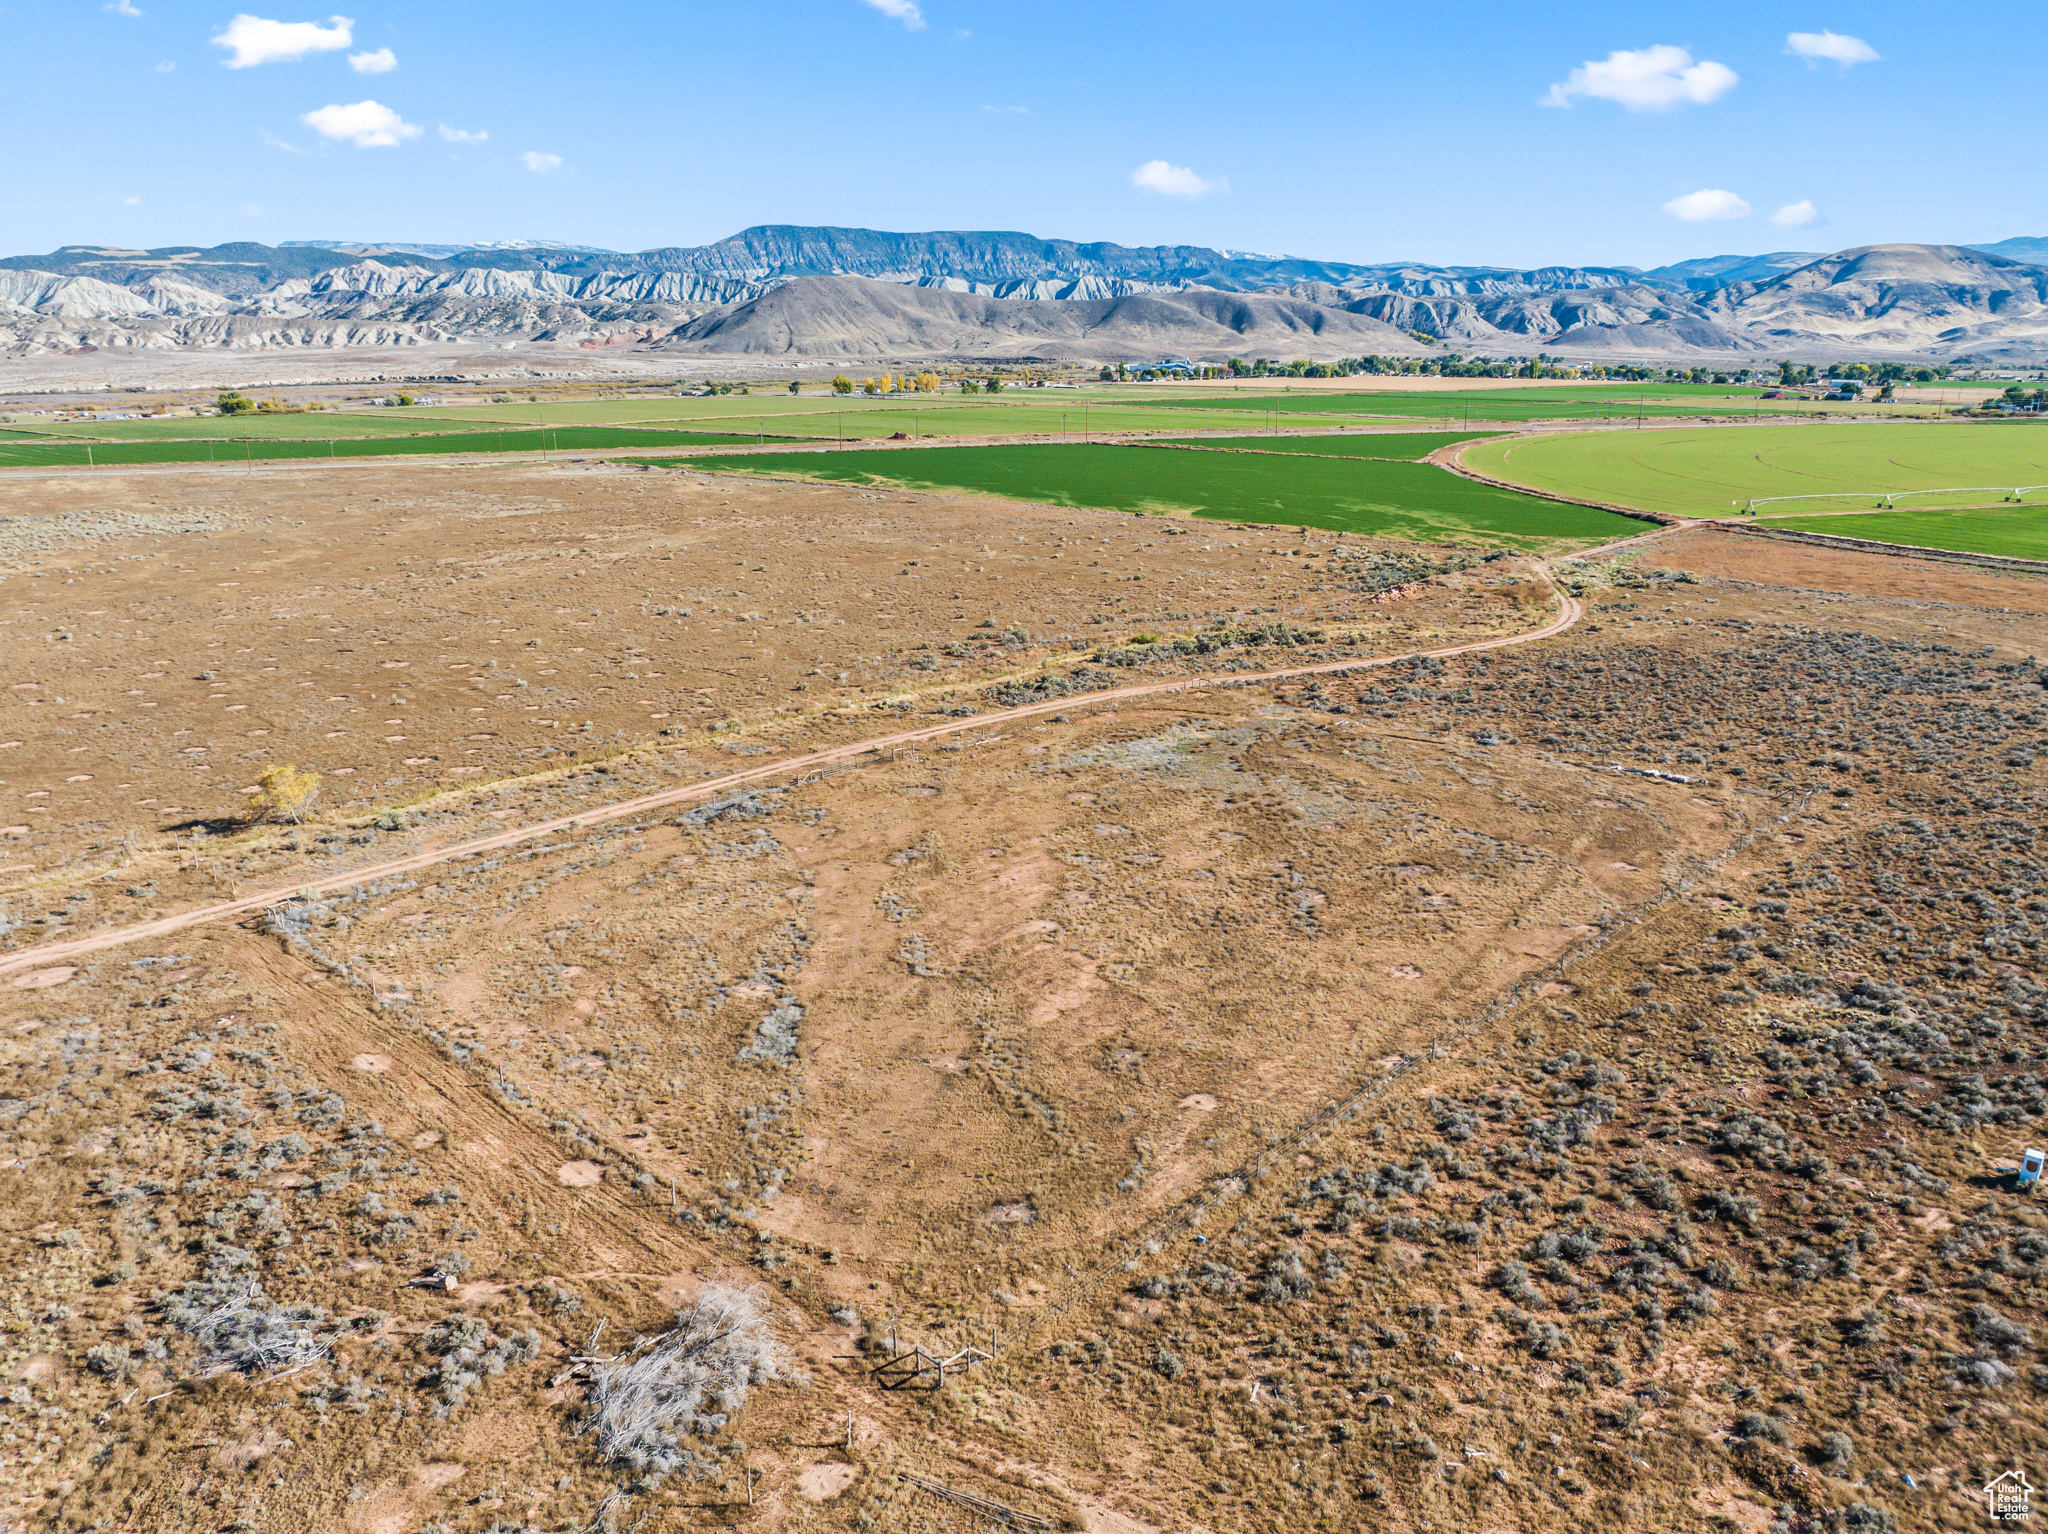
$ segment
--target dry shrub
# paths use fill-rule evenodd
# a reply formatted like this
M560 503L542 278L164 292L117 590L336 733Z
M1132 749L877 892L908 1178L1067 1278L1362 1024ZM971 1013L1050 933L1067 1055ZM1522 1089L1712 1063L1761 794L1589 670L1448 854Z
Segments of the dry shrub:
M641 1341L626 1355L593 1371L590 1400L599 1456L643 1475L661 1476L675 1470L702 1471L714 1468L681 1442L687 1434L711 1440L743 1409L750 1386L789 1374L789 1358L770 1333L766 1291L708 1285L677 1315L674 1329Z
M296 824L302 821L318 794L321 779L317 773L301 770L294 764L273 764L262 771L257 778L257 791L247 800L246 815L250 821L281 820Z
M325 1310L312 1305L280 1306L271 1303L258 1283L251 1281L237 1293L199 1314L172 1314L172 1319L195 1337L198 1345L198 1372L203 1376L234 1372L270 1378L307 1367L327 1357L332 1341L315 1333L314 1327L327 1319Z

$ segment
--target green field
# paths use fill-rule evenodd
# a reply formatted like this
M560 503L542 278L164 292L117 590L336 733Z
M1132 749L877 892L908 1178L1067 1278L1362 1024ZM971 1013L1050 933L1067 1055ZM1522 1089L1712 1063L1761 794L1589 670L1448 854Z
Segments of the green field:
M406 411L407 419L432 423L422 429L448 429L480 418L524 424L719 424L744 431L765 420L769 433L797 431L812 437L885 438L898 431L919 435L1081 434L1085 431L1187 430L1186 415L1146 400L1136 411L1098 391L1015 389L994 397L931 393L887 397L767 394L661 399L630 399L468 407L423 407ZM1243 426L1242 418L1234 412L1218 414L1217 423Z
M1272 451L1313 456L1378 457L1395 433L1328 446L1347 427L1406 424L1412 436L1439 427L1438 441L1485 434L1489 423L1627 415L1678 416L1753 411L1754 399L1732 399L1730 385L1597 385L1426 393L1312 388L1295 391L1159 385L1007 390L1000 395L916 394L888 397L760 394L429 406L223 418L216 416L113 421L17 422L0 431L0 468L81 465L98 465L412 454L566 451L706 446L747 441L864 441L975 436L1069 438L1160 432L1182 440L1190 430L1272 431ZM1331 439L1292 435L1327 427Z
M1494 433L1414 433L1384 432L1295 436L1212 437L1167 439L1161 444L1213 450L1235 450L1410 461L1419 460L1446 445L1484 439Z
M1055 444L758 454L648 460L658 466L971 493L1060 505L1140 512L1188 511L1204 518L1304 526L1420 540L1548 548L1627 537L1647 530L1640 521L1482 486L1422 463L1322 459L1304 456L1160 451L1140 446Z
M52 444L0 439L0 467L32 468L132 466L173 463L239 463L418 455L563 452L632 448L677 447L693 448L754 444L761 438L731 433L625 429L604 427L571 427L558 430L530 430L308 440L276 439L165 440ZM799 441L808 439L791 436L768 440Z
M2031 423L1909 424L1874 423L1592 432L1498 439L1467 450L1465 463L1481 473L1550 493L1657 511L1706 516L1726 515L1751 498L1822 495L1830 498L1762 508L1775 515L1869 507L1885 492L2048 484L2048 429ZM1919 499L1921 506L1994 500L2004 491Z
M1852 515L1759 518L1756 525L1963 552L2048 561L2048 508L2031 505L2004 505L1973 508L1910 510Z
M420 420L402 412L361 413L320 411L266 415L178 417L109 421L77 421L39 425L32 429L45 436L73 440L142 441L244 438L317 439L366 437L452 430L448 422ZM488 424L472 420L469 425Z
M879 397L773 393L693 397L662 396L530 403L484 403L268 415L176 417L113 421L18 421L0 428L0 444L67 441L152 443L263 440L312 442L565 428L679 429L772 439L860 441L895 437L1022 436L1070 437L1225 428L1240 432L1405 422L1460 431L1472 420L1482 422L1635 414L1692 415L1732 405L1725 387L1601 385L1513 390L1459 390L1432 394L1304 389L1298 392L1159 386L1090 386L1078 389L1009 389L1000 395L918 394ZM490 445L474 439L458 448L424 447L421 451L492 451ZM0 458L0 463L68 461L46 458ZM530 451L516 435L501 450ZM584 438L577 446L632 445ZM176 455L148 461L188 461Z
M1729 385L1591 385L1580 387L1383 392L1275 393L1212 394L1156 402L1155 408L1247 411L1274 415L1313 414L1348 418L1391 417L1448 421L1525 421L1543 419L1697 417L1703 415L1752 415L1766 408L1759 400L1760 390ZM1773 401L1767 409L1776 413L1782 406Z

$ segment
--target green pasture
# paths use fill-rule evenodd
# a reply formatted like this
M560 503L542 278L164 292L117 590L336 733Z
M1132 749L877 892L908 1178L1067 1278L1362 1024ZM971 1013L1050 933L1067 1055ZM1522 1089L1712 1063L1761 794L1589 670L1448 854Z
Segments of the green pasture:
M1419 460L1442 447L1461 442L1483 440L1495 433L1424 433L1378 432L1298 436L1211 437L1165 439L1157 445L1180 446L1212 450L1237 450L1408 461Z
M1024 435L1079 436L1091 433L1188 429L1188 418L1177 412L1154 410L1131 413L1095 399L1053 396L1049 399L924 398L865 405L812 401L801 417L806 433L824 439L886 438L899 431L914 436ZM1241 425L1241 417L1218 417L1219 423Z
M1077 435L1107 431L1184 430L1196 425L1245 426L1244 413L1320 418L1294 426L1376 420L1491 421L1754 413L1758 390L1706 385L1630 385L1420 392L1233 390L1157 384L1050 390L1009 389L1000 395L790 396L785 393L407 408L407 420L459 424L482 418L525 424L638 424L806 418L808 434L850 440L893 435Z
M1729 386L1623 386L1551 388L1378 392L1204 394L1198 398L1146 401L1159 408L1266 413L1279 419L1293 414L1356 419L1383 417L1442 420L1448 423L1558 419L1658 418L1756 414L1762 408L1756 390ZM1769 411L1780 411L1781 402L1769 402Z
M1830 498L1761 508L1767 516L1874 507L1879 495L1895 492L2048 484L2048 426L2032 423L1790 424L1686 430L1578 432L1496 439L1466 450L1465 463L1483 474L1548 493L1682 515L1726 516L1748 499L1817 494ZM1917 499L1917 506L1994 502L2004 491Z
M1304 456L1161 451L1141 446L1090 444L1021 445L780 453L649 460L659 466L969 493L1059 505L1152 513L1186 511L1205 518L1316 527L1380 536L1545 549L1627 537L1646 530L1639 521L1484 486L1422 463L1322 459Z
M1537 403L1565 404L1588 401L1681 400L1695 398L1757 397L1764 391L1757 385L1654 383L1592 383L1414 391L1378 390L1369 385L1344 391L1305 385L1300 389L1242 388L1227 384L1204 387L1199 398L1242 399L1246 408L1260 408L1297 401L1299 408L1319 409L1361 399L1412 398L1428 400L1509 397Z
M32 468L133 466L174 463L239 463L423 455L561 452L630 448L734 446L757 443L760 438L729 433L585 427L559 429L449 433L422 435L301 440L270 438L104 442L31 443L0 440L0 467ZM802 441L802 437L782 437L769 440Z
M2048 506L2009 504L1964 508L1902 510L1861 514L1758 518L1756 525L1963 552L2048 561Z
M1084 411L1093 418L1109 403L1096 392L1012 390L999 395L918 394L833 396L814 389L801 397L779 392L718 396L407 408L407 419L435 421L437 429L482 418L525 425L589 424L638 425L686 422L751 422L801 416L812 422L810 433L816 435L815 421L844 418L850 437L909 430L905 417L916 416L933 424L919 429L950 434L1057 431L1059 416L1068 415L1072 431L1079 432Z
M778 391L729 396L624 398L562 401L517 402L405 407L393 411L411 420L431 420L444 423L487 420L522 425L620 425L640 423L670 424L679 421L720 421L737 415L752 419L819 409L827 400L816 392L806 400Z
M1110 410L1100 398L1018 391L1018 397L937 395L883 396L766 395L489 406L407 410L416 430L449 430L483 419L526 425L605 424L647 426L689 424L702 428L841 439L886 438L898 432L915 435L1081 434L1085 431L1186 430L1190 423L1183 414L1145 411L1134 417L1121 408ZM1219 423L1242 425L1240 416L1219 416Z
M242 438L303 439L354 438L451 429L442 422L423 423L397 413L353 413L323 411L268 415L177 417L103 421L76 421L37 426L36 430L56 438L101 441L165 441Z

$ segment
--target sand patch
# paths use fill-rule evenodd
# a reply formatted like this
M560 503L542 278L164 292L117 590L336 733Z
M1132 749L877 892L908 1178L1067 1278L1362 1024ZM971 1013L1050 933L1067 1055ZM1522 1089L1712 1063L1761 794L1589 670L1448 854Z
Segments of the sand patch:
M14 988L27 990L51 987L69 981L78 971L76 966L58 966L51 968L27 972L12 981Z
M829 1462L812 1466L800 1473L796 1480L800 1494L814 1502L824 1502L838 1495L856 1482L860 1473L856 1466L838 1462Z

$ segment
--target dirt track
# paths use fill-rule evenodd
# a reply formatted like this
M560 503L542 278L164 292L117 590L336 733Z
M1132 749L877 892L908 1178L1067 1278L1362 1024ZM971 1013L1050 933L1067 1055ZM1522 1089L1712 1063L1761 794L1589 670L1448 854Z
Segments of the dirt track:
M1933 1523L1899 1488L1950 1452L1915 1424L1961 1351L2043 1323L2018 1265L1988 1294L1942 1251L1963 1229L2022 1248L1980 1205L1993 1137L1944 1103L2031 1105L2037 962L2009 903L1921 905L1878 882L2034 887L2037 580L1750 539L1717 527L1652 530L1562 569L1473 563L1394 589L1402 551L1033 507L553 468L318 479L67 524L73 545L21 543L21 638L46 637L0 737L22 879L4 985L0 1254L22 1277L1 1365L36 1407L0 1517L57 1529L581 1527L630 1492L647 1528L948 1529L922 1480L1105 1534L1329 1528L1761 1527L1788 1487ZM644 1486L595 1453L571 1360L664 1327L704 1284L759 1285L810 1386L760 1389L717 1462ZM186 1386L211 1358L176 1307L259 1277L273 1308L319 1306L331 1368ZM350 798L304 827L243 828L236 785L255 760L302 760ZM880 1390L868 1370L900 1338L949 1356L970 1342L1000 1356L936 1395ZM2039 1433L2037 1411L1970 1394L1942 1436L2006 1458ZM1903 975L1939 1010L1953 1060L1890 1027L1861 977ZM1918 1355L1842 1340L1836 1320L1894 1304L1910 1273ZM1293 651L1155 652L1150 637L1225 628ZM166 560L120 560L161 519L191 531ZM281 947L250 909L310 891ZM1832 1049L1847 1035L1875 1062L1853 1092ZM1610 759L1675 766L1673 781L1597 772Z
M630 799L599 809L561 817L363 867L65 941L31 947L0 958L0 974L32 968L263 909L306 893L323 893L518 844L565 830L625 818L653 809L700 800L790 774L799 774L865 755L1049 714L1216 684L1210 678L1193 678L1140 684L1074 697L1060 698L854 742ZM1558 616L1541 627L1518 634L1419 651L1285 668L1231 678L1233 685L1251 685L1319 674L1380 668L1419 657L1445 657L1536 642L1566 632L1583 617L1583 607L1558 585L1545 564L1536 567L1561 605Z

